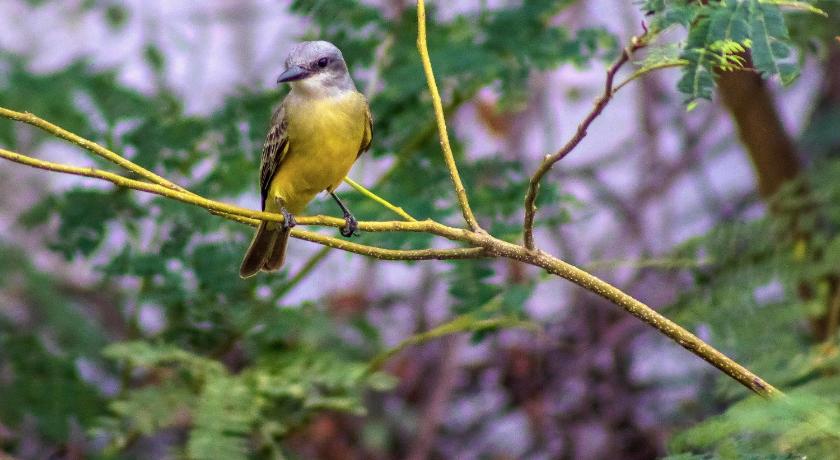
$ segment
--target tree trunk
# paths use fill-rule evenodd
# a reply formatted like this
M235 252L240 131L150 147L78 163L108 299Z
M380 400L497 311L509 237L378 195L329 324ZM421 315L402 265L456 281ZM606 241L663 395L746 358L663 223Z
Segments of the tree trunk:
M783 125L765 81L752 69L738 71L720 72L718 82L719 90L724 103L731 114L740 138L746 149L756 172L758 191L765 200L771 198L784 184L793 179L801 172L801 166L794 145Z

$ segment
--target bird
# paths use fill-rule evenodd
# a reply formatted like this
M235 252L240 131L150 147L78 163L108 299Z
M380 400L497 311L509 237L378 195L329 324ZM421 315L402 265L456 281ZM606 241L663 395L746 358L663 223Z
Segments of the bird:
M262 151L259 175L262 211L281 213L284 217L283 223L264 221L260 223L240 267L240 276L247 279L261 271L277 271L284 263L287 244L292 227L296 224L294 215L301 213L312 199L323 190L329 193L339 206L344 216L345 224L341 229L342 236L349 237L356 234L358 225L356 219L335 192L359 156L369 149L372 140L373 122L367 98L357 90L339 47L327 41L307 41L293 45L285 61L285 69L277 79L277 84L288 83L291 89L273 113Z

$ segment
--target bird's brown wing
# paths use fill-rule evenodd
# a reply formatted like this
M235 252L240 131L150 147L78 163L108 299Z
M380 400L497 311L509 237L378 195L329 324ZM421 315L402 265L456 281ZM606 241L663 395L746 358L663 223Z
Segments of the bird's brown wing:
M285 117L285 107L282 103L275 111L272 117L270 127L264 143L261 157L260 172L260 183L262 210L265 210L265 203L268 196L271 182L279 168L288 151L289 147L287 131L287 121Z
M357 159L363 153L368 150L370 146L372 141L373 127L373 122L372 115L369 106L366 101L365 106L365 114L366 116L365 129L359 151L357 155Z

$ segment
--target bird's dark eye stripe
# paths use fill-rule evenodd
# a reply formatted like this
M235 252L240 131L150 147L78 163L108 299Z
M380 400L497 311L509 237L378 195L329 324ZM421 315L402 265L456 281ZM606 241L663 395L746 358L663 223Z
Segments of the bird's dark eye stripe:
M326 67L328 65L329 61L330 60L326 57L323 57L317 61L317 65L322 68Z

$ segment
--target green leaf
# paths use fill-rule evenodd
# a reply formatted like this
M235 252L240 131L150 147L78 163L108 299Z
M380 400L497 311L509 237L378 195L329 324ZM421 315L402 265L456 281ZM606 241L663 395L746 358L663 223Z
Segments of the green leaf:
M657 34L674 25L681 25L687 28L692 24L703 9L703 5L698 2L657 0L645 0L639 7L646 15L651 16L650 21L649 29L652 33Z
M686 103L690 103L699 98L710 100L715 80L715 72L719 70L734 70L743 67L745 50L749 49L754 68L767 78L777 74L784 85L789 84L798 76L799 68L796 62L790 62L790 40L781 9L782 2L755 0L724 0L717 2L683 4L685 2L649 2L644 4L654 9L654 24L665 27L678 23L686 27L689 33L680 58L687 63L677 88L686 95ZM692 19L688 23L677 19L666 19L669 14L675 14L679 17ZM805 5L786 5L793 6L807 9ZM654 29L654 33L658 33L660 29Z
M758 0L750 0L750 21L752 45L752 58L754 67L765 76L779 75L782 83L786 85L792 82L799 74L799 67L794 63L786 63L781 61L788 59L791 53L788 45L789 37L781 11L777 6L760 3Z
M716 61L713 52L707 49L705 44L709 35L711 22L708 18L703 18L689 31L688 43L680 58L687 62L682 76L677 85L678 90L687 96L687 103L699 98L711 99L714 82L713 66Z
M259 415L259 404L255 396L245 384L237 379L222 377L209 380L199 397L194 416L194 427L190 432L187 448L189 457L199 460L207 459L212 460L221 458L235 460L248 458L248 437Z
M751 16L750 4L742 0L726 0L724 8L718 8L713 11L710 17L710 25L706 40L707 44L710 44L721 41L726 41L738 43L745 43L751 36L750 20Z

